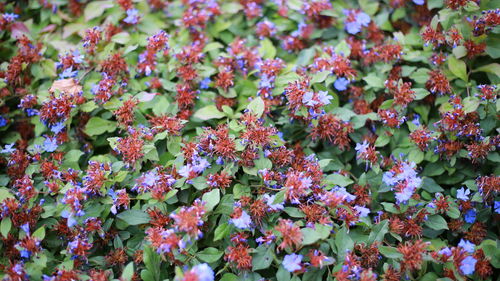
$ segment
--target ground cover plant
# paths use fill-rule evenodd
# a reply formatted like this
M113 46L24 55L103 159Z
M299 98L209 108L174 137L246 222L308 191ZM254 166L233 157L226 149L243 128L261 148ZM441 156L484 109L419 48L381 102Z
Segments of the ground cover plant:
M491 0L306 0L179 0L115 1L57 0L19 1L0 2L0 275L3 280L183 280L187 281L234 280L388 280L496 280L499 272L500 154L498 85L500 69L500 2Z

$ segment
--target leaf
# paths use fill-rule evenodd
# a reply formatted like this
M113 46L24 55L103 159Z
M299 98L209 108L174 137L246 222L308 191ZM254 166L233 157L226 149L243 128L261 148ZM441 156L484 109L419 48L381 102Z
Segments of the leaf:
M372 16L373 15L377 12L379 6L379 2L378 1L366 0L359 0L359 3L363 11Z
M261 42L261 45L259 49L259 54L261 54L264 58L269 59L271 59L275 57L276 53L276 49L273 44L268 38L264 38Z
M462 61L457 59L453 56L449 56L448 61L448 66L451 72L456 76L462 80L466 82L468 81L467 74L467 68L465 62Z
M84 17L85 21L89 21L93 19L102 15L106 9L113 7L112 1L96 1L92 2L89 2L86 6L84 12Z
M403 258L403 256L395 247L383 246L379 246L378 248L381 254L390 259L399 259Z
M369 73L368 75L363 78L370 88L384 88L384 80L373 73Z
M212 191L205 193L202 197L203 202L207 202L206 203L205 207L206 211L212 211L217 204L219 203L220 199L220 194L219 189L213 189Z
M268 268L272 263L273 262L274 248L275 247L270 247L263 245L262 245L256 248L256 254L253 256L252 261L252 270L254 271Z
M466 97L463 101L463 109L465 113L468 113L475 112L479 106L480 102L480 101L478 98L474 97Z
M138 210L132 210L134 209L130 210L127 210L118 214L117 217L118 218L126 222L127 224L132 225L137 225L149 223L150 219L149 215L146 212Z
M225 273L220 280L221 281L238 281L241 279L238 276L232 273Z
M130 262L123 270L122 274L120 279L123 280L127 281L131 281L134 274L134 262Z
M102 119L103 118L97 117L92 117L87 123L84 129L84 131L87 135L92 136L100 135L106 132L111 132L115 131L117 127L116 122Z
M209 247L202 250L202 251L197 253L196 256L203 261L207 262L208 263L212 263L217 261L221 258L224 253L224 252L212 247Z
M354 243L353 241L347 232L346 228L342 227L337 233L335 237L335 245L337 249L338 262L343 261L346 254L346 250L350 250L354 247Z
M302 246L303 245L309 245L314 243L320 240L324 240L328 238L332 229L332 227L327 225L317 224L315 224L315 229L307 227L302 229L301 229L303 236Z
M431 193L442 192L445 190L431 178L427 177L423 177L421 188Z
M1 222L0 225L0 231L3 237L7 238L7 237L12 225L12 222L10 218L8 217L4 217Z
M215 105L212 104L204 107L196 111L193 116L199 119L204 121L212 119L219 119L225 117L225 114L217 109Z
M327 175L326 181L334 185L339 185L337 186L343 187L347 186L355 182L349 178L338 173L335 173L328 176Z
M39 239L39 240L43 240L45 237L45 228L46 227L42 226L41 227L36 230L36 231L32 233L32 236Z
M130 41L130 34L126 32L121 32L116 34L111 38L112 43L113 42L118 43L124 45Z
M65 154L65 161L68 162L78 162L80 157L84 154L81 150L78 150L74 149Z
M478 68L473 71L474 72L484 72L494 74L498 76L500 75L500 64L498 63L490 63L492 64L485 65Z
M228 236L230 232L231 226L227 223L223 223L216 228L214 232L214 241L217 241L223 238Z
M77 83L74 78L70 78L66 79L62 79L54 81L52 85L49 89L49 92L54 93L57 91L70 95L75 95L82 91L82 86Z
M376 224L370 232L367 242L369 246L375 242L382 242L384 239L385 234L387 234L389 230L389 222L388 220L384 220L377 224Z
M248 104L247 109L254 113L257 117L261 117L264 112L265 108L265 104L261 97L258 97L254 99Z
M447 223L445 219L442 216L438 215L432 215L431 217L430 215L424 224L432 229L437 230L448 229Z

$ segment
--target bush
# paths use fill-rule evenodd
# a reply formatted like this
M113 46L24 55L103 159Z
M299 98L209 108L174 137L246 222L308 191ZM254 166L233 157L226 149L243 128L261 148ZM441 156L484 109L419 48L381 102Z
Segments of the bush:
M0 252L0 269L4 280L196 280L200 281L223 280L492 280L500 265L499 228L500 199L498 101L500 12L498 2L473 0L342 0L272 1L250 0L11 1L0 5L0 78Z

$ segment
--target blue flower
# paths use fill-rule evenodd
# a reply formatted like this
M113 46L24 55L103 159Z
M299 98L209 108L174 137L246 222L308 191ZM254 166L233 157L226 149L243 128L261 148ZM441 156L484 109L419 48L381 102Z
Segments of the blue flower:
M466 189L463 186L461 189L457 190L457 196L456 194L457 199L461 199L461 200L465 201L469 200L469 196L467 196L471 193L469 189L464 190Z
M327 105L330 104L330 100L334 98L330 95L329 96L327 91L319 91L318 94L318 99L323 105Z
M61 79L65 78L69 78L76 77L78 74L78 70L73 71L71 66L70 68L66 68L63 72L59 74L59 76Z
M15 144L16 143L12 143L4 146L6 147L0 151L0 153L11 153L15 151L15 149L13 149L13 148Z
M61 123L57 123L50 128L50 130L56 134L60 133L62 130L66 128L66 126L64 122L59 122Z
M461 262L460 269L464 275L468 275L474 273L475 267L477 261L474 257L470 256L468 256Z
M345 26L346 30L349 34L356 34L360 32L361 30L361 25L355 21L351 22L347 22Z
M500 201L495 201L494 204L494 211L498 214L500 214Z
M21 225L21 229L26 233L29 234L30 232L30 228L28 223L24 223L26 224Z
M200 89L208 89L210 85L211 81L212 80L208 77L206 78L204 78L200 83Z
M311 92L307 92L303 95L302 100L303 103L308 106L314 106L319 103L313 99L314 95L314 92L310 91Z
M230 219L230 223L234 224L237 228L243 229L247 229L251 227L252 221L250 216L243 210L242 211L241 216L238 218L234 218Z
M363 26L367 27L369 24L371 20L368 14L364 13L365 12L361 12L357 14L355 18L357 23L362 26Z
M357 151L358 155L366 152L366 151L369 146L369 144L365 139L363 143L357 143L355 149Z
M26 259L30 258L31 254L31 252L27 250L22 250L20 251L20 255L22 258L26 258Z
M473 209L469 209L471 210L468 210L465 214L464 218L466 222L472 224L476 219L476 211Z
M413 3L417 5L424 5L425 4L425 0L413 0Z
M126 11L127 15L127 16L123 21L126 23L134 25L138 23L139 19L140 18L139 13L137 9L130 9Z
M197 280L200 281L214 281L215 277L214 275L214 271L212 269L207 263L202 263L204 264L199 264L195 266L192 268L192 272L196 273L196 274L198 278Z
M57 139L48 137L44 140L43 146L46 152L54 152L58 147L57 143Z
M3 127L7 125L7 119L0 115L0 127Z
M461 240L458 245L458 246L463 248L466 252L471 253L473 253L474 252L475 244L474 244L467 240L461 239Z
M293 272L301 269L301 264L303 257L302 255L298 255L294 253L293 254L287 255L285 256L283 261L282 264L285 269L290 272Z
M2 13L2 18L7 22L12 22L19 17L17 14L9 13L4 13L3 15Z
M334 87L339 91L343 91L347 89L347 86L351 83L346 78L342 77L339 77L334 83Z

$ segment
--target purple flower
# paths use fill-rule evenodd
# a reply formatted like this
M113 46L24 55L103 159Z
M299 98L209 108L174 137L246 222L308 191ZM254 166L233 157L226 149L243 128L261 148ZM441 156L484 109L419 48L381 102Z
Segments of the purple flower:
M139 13L137 9L130 9L126 11L127 15L127 16L123 21L129 24L135 25L136 24L137 24L140 18Z
M2 17L6 22L10 22L9 23L14 21L15 20L19 17L17 14L11 13L4 13L3 15L2 13Z
M437 253L441 255L451 256L452 254L452 252L450 248L448 247L446 247L442 249Z
M339 77L334 83L334 87L339 91L343 91L347 89L347 86L351 83L345 78L343 77Z
M345 26L346 30L349 34L356 34L360 32L361 30L361 25L356 22L357 21L352 21L354 22L347 22Z
M463 248L466 252L471 253L473 253L474 252L475 244L474 244L467 240L461 239L461 240L458 245L458 246Z
M413 0L413 3L417 5L424 5L425 4L425 0Z
M461 200L465 201L469 200L469 194L471 193L469 189L465 189L463 186L461 189L457 190L457 196L456 194L457 199L461 199Z
M293 272L301 269L301 264L303 257L302 255L298 255L294 253L293 254L287 255L285 256L283 261L282 264L285 269L290 272Z
M359 212L359 217L367 217L370 212L370 209L367 208L362 206L357 206L353 207Z
M476 219L476 211L473 209L468 210L465 214L464 219L467 223L473 224Z
M474 257L470 256L468 256L461 262L460 269L464 275L468 275L474 273L475 267L477 261Z

